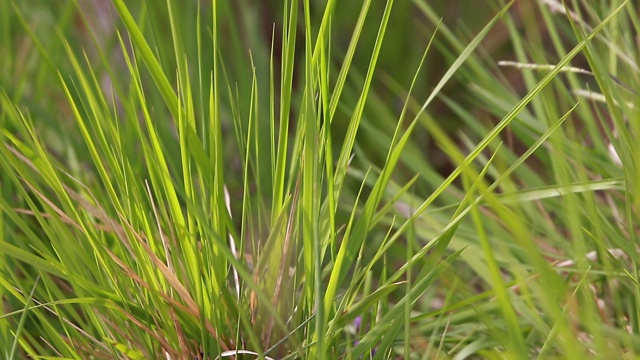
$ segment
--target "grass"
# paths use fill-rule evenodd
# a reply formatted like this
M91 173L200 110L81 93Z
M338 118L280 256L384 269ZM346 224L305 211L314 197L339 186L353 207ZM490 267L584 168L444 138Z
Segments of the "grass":
M5 359L314 359L635 358L640 350L638 335L640 314L635 221L638 205L637 95L640 90L635 39L640 23L633 2L487 2L492 14L481 27L450 19L430 1L364 1L358 5L331 1L248 2L110 2L101 12L87 2L68 1L57 4L0 0L1 27L0 132L0 352ZM474 17L476 9L468 8L458 15Z

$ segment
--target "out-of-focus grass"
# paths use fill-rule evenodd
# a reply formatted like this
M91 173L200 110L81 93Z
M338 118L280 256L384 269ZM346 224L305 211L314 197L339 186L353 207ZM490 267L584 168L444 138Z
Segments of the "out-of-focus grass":
M230 357L296 358L633 358L638 351L638 296L636 235L638 165L635 159L638 80L635 34L639 23L634 4L622 1L595 4L546 2L485 2L482 12L461 2L443 7L424 0L404 1L179 2L71 1L56 4L0 0L0 90L0 185L0 297L0 347L4 358L186 359Z

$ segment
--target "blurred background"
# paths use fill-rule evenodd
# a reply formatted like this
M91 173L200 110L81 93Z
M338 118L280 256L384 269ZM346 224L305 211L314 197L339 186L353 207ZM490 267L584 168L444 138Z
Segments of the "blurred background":
M39 112L38 116L49 120L51 128L44 130L50 138L50 146L62 155L71 148L63 144L77 139L70 131L71 117L63 95L48 84L56 80L38 64L45 62L65 76L72 72L61 44L63 38L76 52L83 53L102 75L100 81L104 91L109 92L116 86L126 86L127 71L118 37L120 21L109 0L78 0L80 11L73 1L49 1L27 0L19 2L2 1L3 46L0 50L2 61L1 85L13 100ZM370 163L381 165L385 158L390 138L422 55L432 36L433 42L414 87L413 96L418 102L425 100L463 48L504 5L505 1L449 1L403 0L395 2L365 114L365 120L359 134L355 162L366 167ZM508 26L524 34L539 53L548 45L546 27L538 12L539 3L535 1L516 1L509 11L509 24L500 21L489 33L469 66L453 75L438 98L426 110L441 129L452 135L467 126L452 106L463 109L479 123L493 124L504 114L503 109L490 108L475 86L490 89L499 83L512 91L513 100L526 92L519 69L496 67L497 60L515 60ZM218 1L221 39L221 58L224 63L227 80L233 89L243 119L248 117L253 65L261 94L268 94L271 44L277 80L281 63L283 1ZM355 106L371 54L386 1L373 1L354 59L354 70L350 74L340 107L332 125L334 143L339 145ZM180 37L184 52L191 61L193 81L206 74L198 74L197 65L204 69L210 68L211 56L203 56L201 64L196 64L198 32L195 16L199 7L202 53L211 55L211 2L189 0L171 9L173 20L182 25ZM175 73L172 35L169 29L170 16L166 5L140 1L128 3L170 77ZM338 1L337 15L332 21L332 60L337 74L357 21L362 1ZM418 126L409 150L437 174L446 176L455 166L432 139L426 126ZM312 24L317 27L323 15L325 0L310 0ZM418 168L409 161L401 165L397 180L402 183L414 176ZM422 178L415 184L418 194L426 195L440 179L432 177L433 182ZM123 70L115 75L100 71L100 57ZM296 57L304 56L303 21L299 21ZM267 95L259 97L261 118L268 119L269 111ZM227 144L231 159L226 166L239 171L240 158L233 158L234 144ZM158 108L158 119L169 118L168 111ZM229 119L232 109L228 102L223 109ZM298 102L294 99L291 111L293 120ZM301 69L297 69L294 85L299 82ZM205 112L201 99L195 98L201 107L195 110ZM24 24L35 30L31 34L24 31ZM263 151L264 161L268 162L268 151ZM231 185L232 194L242 190ZM511 146L517 146L518 140L511 138ZM266 175L262 182L268 186L269 179ZM43 98L55 100L50 102L37 101ZM128 39L122 38L123 43L128 46ZM269 121L263 121L266 131ZM233 132L229 120L228 131ZM150 92L149 97L160 96Z

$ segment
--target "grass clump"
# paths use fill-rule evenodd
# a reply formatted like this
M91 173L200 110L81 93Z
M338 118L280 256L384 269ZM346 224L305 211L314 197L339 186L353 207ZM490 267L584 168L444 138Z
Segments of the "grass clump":
M118 359L214 359L227 358L300 359L633 358L638 351L638 296L636 234L638 164L635 158L638 74L634 35L638 30L638 16L629 0L593 5L575 2L492 2L492 17L477 29L457 28L426 1L343 4L336 1L224 2L64 2L59 6L0 0L3 70L0 85L0 266L0 347L3 358ZM401 46L403 20L415 35L411 46ZM388 48L405 51L391 57Z

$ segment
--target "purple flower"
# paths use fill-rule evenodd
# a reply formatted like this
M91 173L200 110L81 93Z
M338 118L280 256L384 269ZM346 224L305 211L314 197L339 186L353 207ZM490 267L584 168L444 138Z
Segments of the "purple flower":
M358 316L354 319L353 324L355 328L356 335L357 337L360 332L360 328L362 324L362 316ZM370 356L372 357L374 356L376 352L376 348L372 348L370 352ZM354 346L358 345L360 341L356 339L353 344ZM367 328L365 331L369 330ZM360 356L361 360L362 356Z

